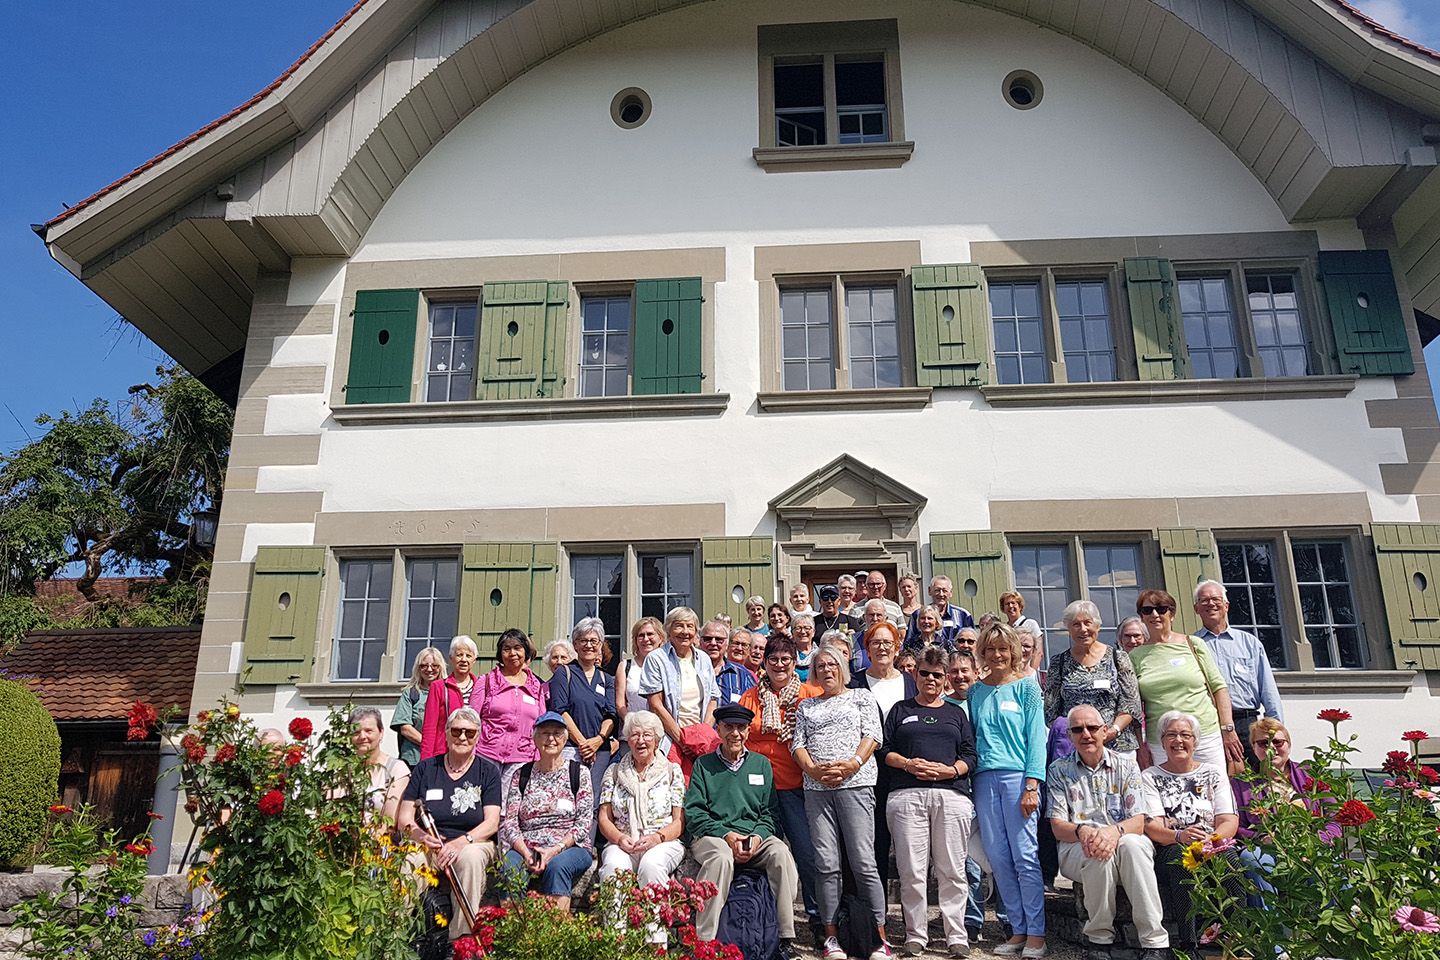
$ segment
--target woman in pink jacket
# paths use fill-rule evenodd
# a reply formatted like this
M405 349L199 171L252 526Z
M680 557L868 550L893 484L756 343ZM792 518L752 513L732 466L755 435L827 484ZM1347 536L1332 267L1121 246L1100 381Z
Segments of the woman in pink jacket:
M535 653L527 634L511 627L502 634L497 645L498 666L478 679L469 703L480 715L482 723L475 752L502 767L502 784L508 784L512 770L522 763L536 760L538 756L533 733L536 720L547 709L543 683L529 668Z

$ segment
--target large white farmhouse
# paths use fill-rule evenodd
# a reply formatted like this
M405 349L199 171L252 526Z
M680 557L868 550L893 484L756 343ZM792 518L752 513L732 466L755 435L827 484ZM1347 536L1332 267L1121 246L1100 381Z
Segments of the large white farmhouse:
M44 242L80 280L237 407L235 434L193 701L199 710L247 676L246 709L281 716L354 700L390 706L418 648L468 632L488 655L500 630L517 625L544 642L597 611L620 647L634 618L679 604L742 616L739 600L859 570L950 574L960 603L978 615L1013 585L1060 644L1059 611L1075 597L1095 600L1111 626L1145 586L1165 586L1184 601L1201 574L1228 584L1234 621L1264 638L1301 744L1325 734L1317 707L1347 706L1373 763L1399 731L1440 717L1440 428L1420 348L1440 331L1440 56L1389 32L1338 0L363 0L258 96L44 226Z

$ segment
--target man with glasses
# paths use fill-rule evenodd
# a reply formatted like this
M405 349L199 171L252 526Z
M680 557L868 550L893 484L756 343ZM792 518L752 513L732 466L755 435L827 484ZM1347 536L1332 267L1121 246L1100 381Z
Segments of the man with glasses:
M1077 752L1052 763L1048 770L1049 802L1047 814L1059 846L1060 871L1082 887L1087 919L1083 928L1086 960L1108 960L1117 937L1114 921L1117 883L1125 889L1142 950L1140 960L1167 960L1170 956L1168 935L1162 923L1163 910L1154 865L1154 845L1145 835L1143 781L1135 760L1104 747L1105 724L1097 710L1089 705L1078 705L1068 712L1069 736Z
M1229 604L1226 588L1215 580L1204 580L1196 586L1193 595L1194 609L1204 625L1195 635L1204 641L1212 653L1228 688L1236 734L1241 743L1248 743L1250 726L1259 718L1262 706L1265 716L1283 722L1283 712L1279 694L1267 653L1261 641L1255 635L1230 625L1228 620Z
M900 605L887 597L888 579L883 572L877 570L867 573L864 585L867 609L871 602L878 600L883 602L886 618L899 627L903 627L906 622Z
M749 668L724 657L728 651L735 649L733 645L737 638L743 641L747 656L752 639L751 632L743 628L732 631L719 618L708 621L700 632L699 645L709 658L719 692L719 705L737 703L742 694L756 683L756 678Z
M974 620L969 611L950 602L953 589L952 581L946 576L938 575L931 579L928 590L933 605L941 614L941 624L937 635L943 641L953 641L960 629L974 626ZM914 642L919 635L917 620L923 607L911 614L905 638L907 644Z
M864 604L860 628L855 637L854 647L851 657L851 673L856 674L870 667L870 659L862 639L870 628L880 623L887 622L896 623L889 618L886 606L887 601L876 598L868 601Z

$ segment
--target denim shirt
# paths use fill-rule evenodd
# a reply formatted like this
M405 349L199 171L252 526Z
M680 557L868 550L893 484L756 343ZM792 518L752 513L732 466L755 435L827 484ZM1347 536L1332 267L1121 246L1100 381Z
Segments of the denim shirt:
M1266 716L1283 722L1283 713L1278 689L1267 654L1261 641L1249 632L1231 626L1217 635L1203 626L1195 635L1209 647L1226 682L1234 709L1252 710L1263 705Z
M680 709L680 659L668 641L645 658L639 692L644 696L659 692L663 693L665 708L678 720ZM709 658L697 645L692 648L690 657L701 689L700 713L703 718L709 709L712 701L719 703L719 693ZM662 755L668 753L672 744L668 736L663 736L660 745Z

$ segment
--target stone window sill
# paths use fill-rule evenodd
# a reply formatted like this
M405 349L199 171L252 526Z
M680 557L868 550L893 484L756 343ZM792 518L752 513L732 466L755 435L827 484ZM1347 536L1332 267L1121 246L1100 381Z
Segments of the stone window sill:
M1403 670L1358 670L1341 669L1310 672L1286 671L1275 671L1274 675L1281 694L1347 695L1359 692L1374 693L1403 694L1409 691L1416 675L1415 671Z
M912 157L915 143L908 141L888 143L856 144L832 144L790 147L755 147L752 152L756 164L768 172L898 168Z
M297 692L312 704L341 705L352 703L359 705L389 706L395 704L405 683L400 682L326 682L296 684Z
M931 387L903 387L899 388L762 392L756 396L759 409L768 413L853 411L860 410L919 410L929 405L932 392Z
M335 407L332 411L333 419L342 424L388 424L440 422L500 422L591 419L645 419L667 417L712 416L722 414L729 402L728 393L709 394L678 394L619 397L551 398L507 400L481 400L440 403L369 404Z
M1320 375L1305 377L1216 380L1127 381L1099 383L985 385L979 389L987 401L997 407L1027 407L1061 405L1095 405L1209 402L1280 399L1340 398L1350 393L1359 378L1352 375Z

